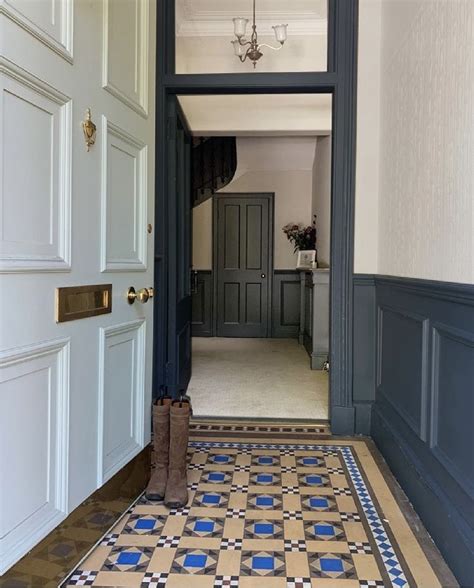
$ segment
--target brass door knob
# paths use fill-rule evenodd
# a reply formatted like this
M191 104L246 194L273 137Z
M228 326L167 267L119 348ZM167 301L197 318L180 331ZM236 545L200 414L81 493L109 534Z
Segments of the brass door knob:
M141 303L146 303L149 299L154 297L154 289L150 287L151 288L142 288L136 292L134 287L129 287L127 294L127 299L129 304L133 304L137 299Z

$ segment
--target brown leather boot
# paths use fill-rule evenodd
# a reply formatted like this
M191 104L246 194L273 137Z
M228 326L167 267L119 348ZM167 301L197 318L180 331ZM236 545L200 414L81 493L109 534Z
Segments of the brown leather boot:
M171 398L161 398L153 406L154 460L155 468L152 474L145 493L147 499L153 501L163 501L165 494L168 476L169 453L170 433L170 414Z
M170 441L169 462L168 479L165 496L165 505L170 508L179 508L185 506L188 500L187 483L187 455L189 432L189 423L191 412L191 407L188 401L183 400L173 402L170 409Z

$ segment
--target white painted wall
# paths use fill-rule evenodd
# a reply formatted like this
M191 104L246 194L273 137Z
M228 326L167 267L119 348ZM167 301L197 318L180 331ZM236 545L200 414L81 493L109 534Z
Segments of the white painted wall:
M312 214L317 216L316 220L317 236L317 256L320 267L328 267L330 264L330 239L331 215L331 136L318 137L313 166L312 175Z
M474 3L470 0L413 0L409 2L361 0L360 34L357 189L356 202L356 271L457 282L474 283L474 151L473 147L474 125L474 52L471 47L474 19ZM381 10L381 40L380 65L376 59L378 34L375 27ZM378 250L378 259L371 251L375 243ZM377 97L377 76L381 94ZM372 233L378 225L377 238Z
M358 273L376 273L378 266L378 209L379 187L379 163L380 67L381 29L381 0L360 0L359 11L357 117L355 230L354 271Z
M220 192L275 192L275 202L274 269L294 269L296 265L296 257L293 253L293 248L280 228L289 222L310 224L312 216L312 172L316 142L316 138L303 137L283 138L237 138L238 168L234 180ZM212 199L195 208L193 214L193 265L195 269L212 269Z

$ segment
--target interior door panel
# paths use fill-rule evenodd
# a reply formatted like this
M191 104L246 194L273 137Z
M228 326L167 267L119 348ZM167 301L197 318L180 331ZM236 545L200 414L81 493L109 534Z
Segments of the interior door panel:
M217 306L217 336L226 337L266 337L270 336L269 315L269 308L271 277L272 220L271 197L267 195L231 195L224 194L216 196L215 217Z

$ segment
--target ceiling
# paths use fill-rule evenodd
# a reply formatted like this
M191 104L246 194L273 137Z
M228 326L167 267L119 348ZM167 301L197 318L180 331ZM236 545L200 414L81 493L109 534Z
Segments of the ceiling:
M224 135L247 136L304 136L327 135L331 133L332 108L332 96L325 94L285 94L280 95L219 95L197 96L180 96L179 100L192 134L199 136L215 136Z
M252 0L176 0L176 33L178 37L195 36L233 36L233 24L232 19L237 16L242 16L251 19L252 11ZM257 0L256 6L257 24L261 34L273 34L271 26L277 24L289 24L288 33L293 36L327 34L327 0Z

